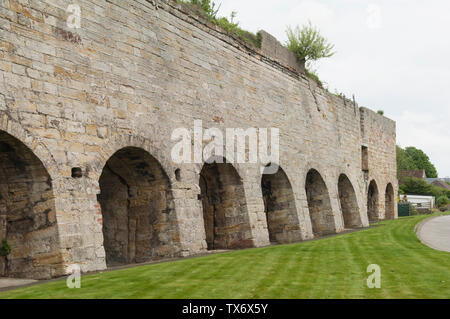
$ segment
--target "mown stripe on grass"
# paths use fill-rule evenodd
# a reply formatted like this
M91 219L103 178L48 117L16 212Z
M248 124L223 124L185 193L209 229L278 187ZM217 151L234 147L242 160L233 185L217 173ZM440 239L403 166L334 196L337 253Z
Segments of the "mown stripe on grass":
M424 298L450 298L450 254L433 250L421 244L414 233L414 226L426 217L414 217L407 219L383 222L376 228L310 242L217 254L198 258L138 267L96 274L82 277L82 289L66 289L65 280L0 293L0 298ZM366 287L367 267L371 263L380 264L382 271L382 289L370 289Z

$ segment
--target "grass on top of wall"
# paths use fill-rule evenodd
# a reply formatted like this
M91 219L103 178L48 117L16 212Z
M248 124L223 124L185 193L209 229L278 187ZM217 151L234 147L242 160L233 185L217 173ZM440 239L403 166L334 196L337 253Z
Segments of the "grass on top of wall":
M218 16L220 5L210 0L176 0L177 3L183 6L188 10L202 17L206 20L220 27L229 35L233 35L249 46L256 48L261 48L261 37L260 33L255 34L239 27L239 23L233 21L237 13L233 12L230 18Z
M429 216L413 216L379 223L379 227L319 240L295 244L237 251L196 258L82 276L81 289L67 289L65 280L8 291L0 293L0 298L170 298L208 299L263 298L438 298L450 298L450 253L436 251L420 243L414 231L414 226ZM369 275L366 268L371 264L378 264L381 268L381 289L369 289L365 283Z

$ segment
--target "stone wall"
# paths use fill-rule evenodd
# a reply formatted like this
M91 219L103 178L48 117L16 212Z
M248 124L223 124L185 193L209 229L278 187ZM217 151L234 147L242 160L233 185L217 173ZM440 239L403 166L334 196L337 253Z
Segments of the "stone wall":
M156 160L149 154L139 148L125 148L116 153L107 163L100 178L100 186L101 192L98 197L102 212L104 243L107 264L111 265L135 263L140 263L165 257L177 256L180 250L179 243L179 232L175 213L170 181Z
M292 188L288 178L283 170L279 168L277 174L269 174L267 167L264 171L268 173L263 175L261 184L266 216L270 242L282 244L301 241L301 234L299 222L297 215L297 209L295 205L295 199Z
M341 204L341 208L344 221L344 228L357 228L362 226L361 218L355 191L349 179L344 175L339 176L338 188L339 198Z
M396 159L396 123L393 121L369 109L362 107L360 111L361 117L361 129L362 143L367 149L368 170L366 171L364 176L367 190L371 182L377 187L379 193L377 202L379 219L385 219L386 215L386 203L391 203L388 206L392 212L390 218L398 218L398 209L397 204L393 205L392 202L397 202L398 192L398 181L396 177L397 172ZM386 194L390 192L391 186L393 189L393 195L389 196L390 201L386 201Z
M2 221L0 229L0 240L5 239L13 249L7 259L8 267L8 276L17 277L29 277L50 278L59 272L58 266L61 261L59 250L58 233L56 221L54 198L50 177L40 161L23 143L3 131L0 135L0 159L1 163L0 178L0 220ZM3 264L6 268L6 260L2 259Z
M185 12L173 2L139 0L77 1L81 8L81 29L71 29L66 26L68 1L59 0L0 0L0 129L20 141L39 159L50 178L53 196L54 227L45 244L38 240L29 246L37 251L56 251L55 257L46 260L30 255L33 266L53 270L20 275L41 278L64 274L71 264L80 264L83 271L106 269L107 252L115 251L116 261L129 262L172 256L187 256L203 252L208 249L200 183L203 164L176 164L171 159L172 133L175 128L192 128L195 120L202 120L204 128L280 128L280 165L289 183L277 183L291 186L293 195L280 195L292 201L289 205L297 239L310 239L314 237L306 189L307 173L313 169L319 173L329 197L327 220L337 233L345 229L338 188L339 177L344 174L353 186L362 226L368 226L367 207L368 182L376 180L380 195L380 218L384 218L385 191L389 182L397 192L395 168L395 123L346 99L329 94L283 60L264 55L263 50L250 48L217 27ZM261 164L232 164L238 177L247 228L237 233L247 246L258 247L270 244L262 185ZM141 149L128 161L122 162L122 173L114 177L107 162L118 152L126 148ZM164 176L156 186L139 178L127 181L127 177L136 177L136 164L140 162L150 165L144 174ZM140 233L133 221L124 222L123 229L107 222L109 207L124 218L142 220ZM369 147L368 174L362 171L362 145ZM133 199L142 199L138 214L131 213ZM140 237L144 248L128 249L138 243ZM6 162L2 162L2 170L13 170ZM117 186L118 196L111 195L113 184ZM24 192L24 196L34 197L33 192ZM231 182L229 191L237 184ZM130 258L137 253L141 258ZM15 243L13 250L21 249ZM14 212L6 210L8 216Z
M245 248L254 247L257 243L253 239L246 200L244 187L237 172L231 164L227 163L215 163L211 164L205 164L200 174L200 185L203 210L203 218L205 226L206 242L209 250Z
M305 61L299 61L294 53L287 49L286 47L282 46L276 38L265 31L261 30L259 33L261 37L261 54L278 62L282 65L292 70L298 74L305 73Z

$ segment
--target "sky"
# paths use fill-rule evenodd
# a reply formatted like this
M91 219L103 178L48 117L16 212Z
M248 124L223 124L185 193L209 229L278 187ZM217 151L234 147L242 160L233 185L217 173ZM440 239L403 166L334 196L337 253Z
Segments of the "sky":
M348 97L355 95L358 104L375 110L383 110L386 116L397 122L397 142L401 147L414 146L423 150L437 168L440 177L450 177L450 35L450 0L376 0L372 1L358 0L227 0L214 0L221 4L219 15L229 17L234 10L238 13L235 19L241 27L255 33L262 29L274 35L283 45L287 39L285 31L287 26L303 25L311 21L330 42L335 45L336 54L332 58L320 60L314 66L320 78L331 92L343 93Z

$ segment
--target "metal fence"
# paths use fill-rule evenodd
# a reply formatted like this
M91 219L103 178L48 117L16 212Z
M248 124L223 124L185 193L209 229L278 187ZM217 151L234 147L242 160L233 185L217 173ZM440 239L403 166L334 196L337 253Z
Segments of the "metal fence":
M433 208L431 202L424 202L422 203L412 203L413 206L418 209L431 209Z
M410 208L409 204L400 204L399 202L398 207L398 215L399 217L403 217L410 216Z

